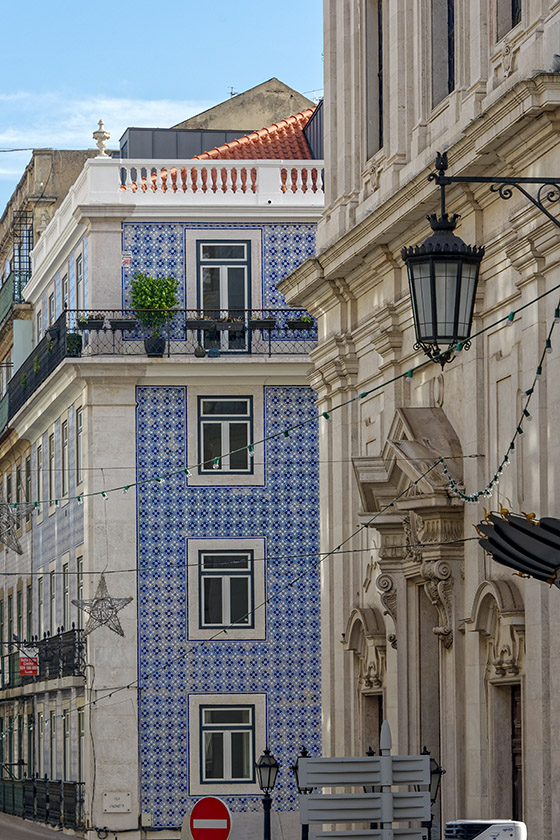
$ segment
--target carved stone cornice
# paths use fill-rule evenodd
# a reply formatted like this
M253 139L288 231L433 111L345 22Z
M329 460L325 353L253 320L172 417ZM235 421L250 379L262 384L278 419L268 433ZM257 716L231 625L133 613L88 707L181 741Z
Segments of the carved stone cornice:
M396 353L400 353L402 346L402 332L396 307L393 304L389 303L374 314L372 330L373 334L371 339L372 347L378 352L385 362L394 361L394 357Z

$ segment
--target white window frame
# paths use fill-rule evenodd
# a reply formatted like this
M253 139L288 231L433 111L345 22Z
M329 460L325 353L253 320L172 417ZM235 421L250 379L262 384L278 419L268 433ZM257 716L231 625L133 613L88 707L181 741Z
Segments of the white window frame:
M83 406L77 406L75 416L76 427L75 431L76 435L76 450L75 454L76 462L76 484L80 484L83 480Z
M250 539L245 538L209 539L187 539L187 588L188 594L187 613L188 638L194 640L212 640L217 643L234 639L239 640L262 640L266 638L266 539L262 537L254 537ZM250 625L235 625L227 626L227 633L220 632L223 626L204 626L202 612L200 554L227 553L246 553L252 557L252 620Z
M189 770L191 795L247 794L251 795L258 794L259 790L256 779L249 781L244 780L236 781L228 779L204 781L203 776L203 734L201 726L201 710L212 706L231 708L253 706L253 723L254 731L252 763L254 765L255 758L263 751L267 743L267 696L263 694L225 694L190 694L188 698L189 720L189 753L190 757Z
M48 499L49 507L55 507L56 491L56 442L55 431L54 430L48 434L48 449L47 453L48 459Z
M65 561L62 566L62 604L63 608L62 625L65 631L70 630L70 586L69 565L69 561Z
M233 581L243 581L247 604L242 617L243 623L236 621L235 626L242 626L252 628L254 620L254 612L253 577L254 561L252 552L245 550L233 550L219 551L208 549L199 552L199 623L202 628L211 629L228 628L232 623L232 596L231 589ZM207 581L220 581L220 610L221 620L216 622L206 621L204 617L207 605ZM211 564L214 559L221 561L224 565L218 568L212 568ZM236 561L244 564L236 569L235 565ZM233 561L228 566L228 560Z
M69 426L68 419L64 419L61 424L61 493L62 497L67 496L69 487Z
M198 397L199 473L211 474L215 472L239 474L251 474L253 470L253 459L247 451L246 460L247 467L231 467L229 451L235 446L231 441L231 431L234 426L244 426L247 431L247 445L253 444L253 408L251 396L229 396L210 395ZM221 432L220 456L218 460L219 466L216 468L212 460L203 463L205 432L212 428L219 428ZM245 402L247 410L242 414L233 414L225 412L221 414L206 414L204 411L205 403L216 403L231 404Z
M239 783L243 784L255 782L255 773L254 768L255 710L253 704L235 705L228 703L221 706L210 704L200 706L200 766L201 782L206 784ZM249 754L247 763L248 775L238 777L234 777L232 765L235 749L232 742L234 734L248 735ZM206 771L205 758L207 745L214 737L218 737L222 743L222 751L223 761L222 766L223 774L219 777L207 776ZM212 716L215 712L231 716L240 715L247 719L240 722L228 721L216 722L212 721Z
M83 254L79 253L76 257L75 262L75 275L76 297L76 310L84 310L85 306L83 267Z

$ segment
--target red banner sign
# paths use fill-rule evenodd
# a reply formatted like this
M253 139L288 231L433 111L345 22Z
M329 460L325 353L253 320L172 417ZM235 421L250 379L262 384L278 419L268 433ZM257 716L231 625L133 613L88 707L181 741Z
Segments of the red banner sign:
M37 676L39 672L39 667L38 648L26 648L20 650L19 661L19 674L22 675Z

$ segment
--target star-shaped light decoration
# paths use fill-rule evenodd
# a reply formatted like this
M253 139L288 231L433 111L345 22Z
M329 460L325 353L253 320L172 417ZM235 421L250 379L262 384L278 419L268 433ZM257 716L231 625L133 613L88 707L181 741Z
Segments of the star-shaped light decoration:
M114 632L124 637L124 633L117 613L134 599L132 597L120 598L112 598L109 594L103 572L100 577L97 589L94 598L90 600L82 599L72 599L72 603L90 615L83 635L87 635L104 624Z

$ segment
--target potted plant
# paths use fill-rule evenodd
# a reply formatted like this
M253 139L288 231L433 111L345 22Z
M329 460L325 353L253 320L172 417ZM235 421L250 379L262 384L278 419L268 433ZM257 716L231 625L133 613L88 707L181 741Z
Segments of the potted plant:
M120 318L110 318L109 321L111 330L116 331L118 330L123 331L129 331L135 329L137 322L135 317L131 315L124 315Z
M75 332L71 333L67 333L66 338L66 356L77 357L81 356L82 346L82 336L78 333Z
M153 357L163 357L166 342L165 337L160 336L160 331L163 326L170 321L178 308L177 292L178 288L178 281L174 276L162 277L155 277L141 272L136 274L131 282L131 304L138 322L143 326L151 330L151 335L144 340L147 355Z
M216 329L216 320L206 315L202 314L191 318L187 318L185 322L186 329L193 330L212 330Z
M308 315L304 315L294 319L287 321L288 327L294 330L309 330L313 329L314 323L312 318Z
M276 324L276 318L272 316L267 316L263 314L261 317L252 317L249 321L249 325L251 329L266 330L271 330L275 328Z
M236 332L243 330L245 325L244 324L242 317L234 317L230 315L226 317L218 319L216 322L216 328L219 330L226 330Z
M92 316L87 315L83 315L78 318L78 327L83 330L85 329L98 331L103 328L105 317L102 313L97 313Z

